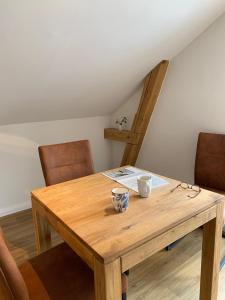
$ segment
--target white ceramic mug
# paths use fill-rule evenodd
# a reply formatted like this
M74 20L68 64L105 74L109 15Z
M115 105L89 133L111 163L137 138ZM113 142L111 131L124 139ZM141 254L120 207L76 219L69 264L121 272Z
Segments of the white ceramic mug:
M140 196L146 198L148 197L151 192L152 184L152 177L150 176L143 176L138 179L137 178L138 187L138 191Z

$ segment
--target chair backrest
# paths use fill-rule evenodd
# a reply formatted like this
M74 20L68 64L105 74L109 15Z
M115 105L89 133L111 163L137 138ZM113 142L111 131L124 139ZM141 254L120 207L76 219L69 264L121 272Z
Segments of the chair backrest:
M0 229L0 299L5 300L29 300L28 292L25 283L19 270L14 260L9 251L5 242L2 230Z
M200 132L198 139L196 155L195 168L195 184L208 188L222 190L220 191L225 191L225 134L220 134L206 133Z
M70 180L89 175L94 173L93 164L91 154L89 140L81 140L83 141L78 141L52 145L40 146L38 149L41 163L46 185L48 186Z

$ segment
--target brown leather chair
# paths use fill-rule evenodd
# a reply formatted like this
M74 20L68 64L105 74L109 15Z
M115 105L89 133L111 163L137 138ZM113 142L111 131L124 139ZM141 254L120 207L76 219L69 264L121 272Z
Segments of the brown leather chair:
M88 140L81 140L83 141L78 141L52 145L40 146L38 149L44 177L47 186L78 178L89 175L94 173L93 165L90 148L90 144ZM125 300L128 287L128 282L126 274L128 275L129 271L128 271L122 275L122 291L123 289L122 299ZM80 265L84 264L80 258L79 260Z
M204 188L212 190L220 193L225 194L225 134L220 134L206 133L200 132L198 139L196 155L195 168L195 184L196 184Z
M195 184L202 188L206 189L225 195L225 134L203 133L202 131L199 135L197 145L195 164ZM166 247L167 250L171 250L176 244L179 240ZM220 263L221 269L225 264L225 256ZM223 227L223 231L222 235L225 237L225 227ZM224 210L224 224L225 222L225 208Z
M81 141L77 141L65 143L42 146L38 148L42 168L45 180L47 186L70 180L89 175L94 173L93 164L91 154L89 140L83 140Z
M195 184L203 188L220 194L225 195L225 134L221 134L200 132L198 138L195 162ZM166 247L167 250L171 250L176 244L179 240ZM223 257L220 263L221 269L225 264L225 257ZM225 237L225 225L223 228L222 236ZM225 207L224 209L224 224L225 222Z
M18 267L10 253L6 245L1 229L0 230L0 299L3 300L82 300L95 300L94 281L94 276L92 270L80 260L78 256L64 243L61 244L25 262ZM125 275L122 275L122 282L126 283Z
M195 168L195 184L200 186L203 188L225 195L225 134L206 133L202 132L199 135L198 139L196 155ZM221 268L225 265L225 256L221 261ZM225 238L225 227L223 227L223 232L222 234ZM225 208L224 210L224 224L225 222Z

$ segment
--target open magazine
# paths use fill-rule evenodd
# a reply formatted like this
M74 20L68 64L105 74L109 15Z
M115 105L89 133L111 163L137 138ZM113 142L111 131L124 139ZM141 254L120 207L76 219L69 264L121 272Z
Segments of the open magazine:
M157 188L164 185L168 184L168 181L158 176L152 174L152 173L133 167L128 167L124 168L121 168L114 171L107 171L103 173L102 174L119 183L127 187L128 188L138 192L138 190L137 179L142 176L151 176L152 178L152 188Z

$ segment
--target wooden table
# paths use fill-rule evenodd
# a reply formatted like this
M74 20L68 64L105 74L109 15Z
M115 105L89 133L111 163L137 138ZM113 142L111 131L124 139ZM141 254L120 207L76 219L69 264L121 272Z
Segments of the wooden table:
M98 173L93 175L48 187L37 189L32 192L32 205L36 236L37 253L51 247L51 237L48 225L50 223L58 233L69 245L94 271L96 296L96 300L114 300L121 299L121 273L131 268L186 234L203 225L203 241L200 295L200 300L216 300L217 296L220 255L220 247L223 218L223 197L218 194L204 190L194 199L186 197L189 192L180 190L171 191L179 182L167 178L169 184L153 190L149 198L141 199L134 191L130 193L129 209L124 213L115 213L111 203L111 192L112 188L121 186L102 174Z

